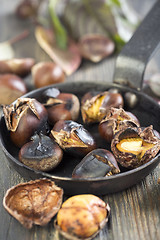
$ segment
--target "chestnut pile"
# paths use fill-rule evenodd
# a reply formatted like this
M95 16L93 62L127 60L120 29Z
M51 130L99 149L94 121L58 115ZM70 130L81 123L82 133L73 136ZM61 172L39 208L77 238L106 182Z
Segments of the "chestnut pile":
M156 156L160 149L160 140L159 133L153 129L152 125L144 128L140 126L140 122L134 114L123 109L124 105L124 99L120 93L112 91L96 92L97 91L87 92L80 100L76 95L69 93L64 93L55 88L49 88L43 92L43 104L32 98L19 98L14 105L3 105L4 116L12 143L19 148L19 161L34 169L47 172L52 170L61 165L61 162L65 161L63 156L67 154L80 157L80 161L72 171L72 178L93 178L106 177L120 173L122 168L131 169L136 168L146 163ZM97 138L103 140L103 147L99 145ZM97 131L98 138L93 135ZM92 132L89 131L91 125Z

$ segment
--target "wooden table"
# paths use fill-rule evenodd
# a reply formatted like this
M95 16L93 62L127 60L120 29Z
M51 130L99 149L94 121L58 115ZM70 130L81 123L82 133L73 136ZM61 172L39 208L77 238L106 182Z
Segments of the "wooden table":
M108 229L103 231L97 238L103 240L107 239L110 240L156 240L160 239L160 187L157 182L159 176L160 166L159 166L140 183L124 191L117 193L103 196L104 201L109 203L111 210L111 216ZM26 240L54 240L59 239L53 225L53 220L45 227L34 226L30 231L22 227L20 223L8 214L3 207L2 203L4 195L8 188L26 180L13 169L9 165L2 152L0 149L0 181L1 185L0 190L0 239L5 240L17 240L21 239ZM12 0L0 0L0 41L4 41L17 35L25 29L29 29L30 35L25 39L13 45L17 57L34 57L37 61L48 60L48 57L38 45L34 37L33 30L35 29L26 21L19 21L14 14L15 7L19 0L10 1ZM67 77L67 81L88 80L97 80L109 82L112 82L115 58L114 56L105 60L98 64L93 64L88 61L84 61L78 71L71 76Z

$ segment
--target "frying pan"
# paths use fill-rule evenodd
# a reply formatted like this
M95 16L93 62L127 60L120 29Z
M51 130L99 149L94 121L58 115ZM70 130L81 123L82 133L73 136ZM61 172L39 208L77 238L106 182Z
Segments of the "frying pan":
M43 92L52 87L56 87L62 92L71 92L79 97L79 99L87 92L92 90L103 91L113 88L117 88L120 93L124 96L128 92L130 92L136 96L138 102L132 110L126 106L127 110L132 111L138 118L142 126L148 126L152 124L155 129L160 132L160 106L150 97L141 91L143 79L143 76L147 62L152 55L157 49L160 41L160 2L158 0L137 30L132 38L125 46L117 58L114 79L114 84L107 84L103 82L67 82L46 87L32 91L22 97L36 98L38 101L43 102ZM121 191L136 184L149 174L158 164L160 160L160 153L149 162L135 169L126 171L123 168L122 173L108 177L88 179L72 179L71 176L72 171L76 165L80 162L79 158L65 155L61 164L54 170L48 173L34 170L19 162L18 157L18 150L10 141L8 132L5 123L4 116L2 116L0 123L0 137L2 149L11 166L17 170L25 179L33 179L45 177L52 179L56 184L64 189L65 194L72 195L72 194L89 193L100 195ZM88 129L93 134L96 139L97 134L92 126ZM103 141L99 140L100 147L106 147ZM77 120L81 122L81 119Z

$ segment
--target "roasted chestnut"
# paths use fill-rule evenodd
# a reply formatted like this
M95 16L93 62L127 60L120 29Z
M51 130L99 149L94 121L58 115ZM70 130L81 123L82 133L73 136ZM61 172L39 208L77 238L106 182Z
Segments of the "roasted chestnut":
M61 93L56 97L51 97L49 98L44 106L46 107L48 114L48 119L49 123L53 126L57 121L62 120L71 120L76 121L78 118L80 110L80 103L78 98L76 95L68 93Z
M8 105L4 106L3 107L4 116L6 124L7 127L10 132L10 137L12 141L16 146L21 147L30 140L31 136L33 136L35 132L39 132L43 130L45 131L46 129L48 116L47 111L43 105L35 99L29 98L18 98L15 104Z
M82 160L75 168L73 171L72 176L74 178L95 178L107 176L112 176L110 175L116 174L120 172L117 162L115 159L115 158L111 152L105 149L95 149L87 154Z
M152 124L151 126L144 128L128 128L124 130L117 132L111 143L111 149L115 157L120 164L125 167L130 169L138 167L148 162L153 158L154 158L159 151L160 149L160 139L156 137Z
M63 152L61 148L49 137L42 134L37 135L36 133L31 139L31 141L22 146L22 147L19 152L19 160L27 166L37 170L44 171L49 171L55 168L61 161L63 156Z
M86 154L96 148L96 145L94 140L90 133L80 124L76 122L69 120L61 120L56 123L51 131L51 133L56 142L58 143L60 147L68 152L70 152L74 154L82 155L82 156Z
M107 91L96 94L98 93L96 92L89 92L85 94L82 98L81 103L81 108L82 118L84 123L89 123L100 122L106 115L109 109L112 107L118 108L123 107L123 103L124 104L122 95L119 93L114 93Z
M0 75L0 104L10 104L18 98L23 95L27 92L27 88L26 85L23 80L19 77L13 74L4 74Z
M112 142L111 141L116 132L129 127L139 127L140 125L138 120L135 115L130 112L126 112L124 109L120 108L121 109L115 108L111 108L108 112L105 118L100 122L99 127L99 132L102 137L108 142Z
M15 74L19 76L23 77L25 76L31 72L31 69L35 63L35 60L32 58L12 58L14 59L1 60L0 63L0 73L4 74L5 73L10 73Z
M63 82L65 79L65 75L61 68L56 64L53 62L40 62L36 64L32 67L32 78L34 85L38 88L46 86L57 83Z
M110 208L108 204L107 204L97 196L90 194L81 194L83 195L78 195L71 197L64 202L61 207L57 214L57 219L55 222L55 226L61 235L62 235L67 239L73 239L75 240L86 239L88 240L94 238L106 224L107 223L110 212Z
M25 183L21 183L9 189L6 193L3 200L3 205L6 210L14 217L25 227L29 229L32 228L33 224L43 226L47 224L55 215L58 211L61 205L63 196L63 190L57 186L56 186L54 182L48 179L38 179L40 180L30 181Z

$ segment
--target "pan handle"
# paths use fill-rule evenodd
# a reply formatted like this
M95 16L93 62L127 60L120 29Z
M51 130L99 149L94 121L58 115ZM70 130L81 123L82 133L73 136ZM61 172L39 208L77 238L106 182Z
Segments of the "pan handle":
M133 36L129 41L124 47L117 58L115 71L114 78L114 83L118 83L122 85L126 85L132 88L135 88L139 90L142 88L144 73L147 64L149 60L152 56L157 50L160 45L160 0L158 0L145 18L135 32Z

